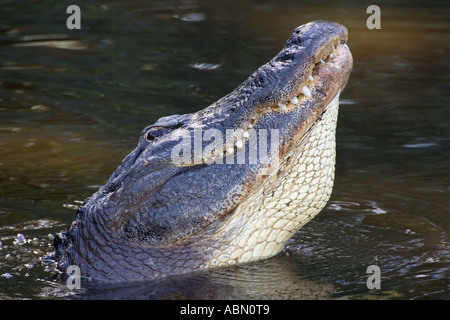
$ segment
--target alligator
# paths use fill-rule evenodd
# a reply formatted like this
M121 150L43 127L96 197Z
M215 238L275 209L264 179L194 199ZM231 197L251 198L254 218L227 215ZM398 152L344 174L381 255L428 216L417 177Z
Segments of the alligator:
M314 21L296 28L284 47L275 57L256 71L232 92L205 108L195 113L162 117L141 132L137 146L122 162L103 187L86 199L77 212L76 219L67 230L56 235L54 240L56 267L64 273L70 265L78 265L84 278L113 282L148 280L259 260L279 254L292 235L324 208L332 192L335 162L335 137L340 93L346 85L353 66L353 58L347 45L348 33L345 27L337 23L325 21Z

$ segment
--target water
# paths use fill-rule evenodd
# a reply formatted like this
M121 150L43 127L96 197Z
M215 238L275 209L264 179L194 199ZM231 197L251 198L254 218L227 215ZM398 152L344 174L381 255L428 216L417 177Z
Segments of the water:
M379 2L382 12L381 30L368 30L365 25L367 4L330 1L275 1L191 1L154 2L114 1L104 4L77 0L82 12L82 30L66 29L65 4L58 1L0 1L0 299L119 298L282 298L397 299L448 299L449 261L449 147L450 93L449 76L450 29L448 22L450 8L441 1L431 5L424 1ZM347 25L350 36L349 44L354 57L354 69L341 101L337 137L337 163L335 188L331 199L320 215L298 232L278 257L254 264L145 284L82 291L70 290L61 282L53 268L42 263L41 258L51 251L52 236L70 224L80 203L103 184L124 157L136 144L138 135L144 127L165 115L193 112L205 107L232 90L279 51L295 27L316 19L332 20ZM366 268L371 265L380 266L381 290L368 290Z

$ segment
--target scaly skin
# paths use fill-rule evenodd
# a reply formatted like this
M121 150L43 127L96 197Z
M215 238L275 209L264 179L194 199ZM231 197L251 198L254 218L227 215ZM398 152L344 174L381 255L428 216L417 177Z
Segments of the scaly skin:
M151 279L224 265L248 262L275 255L282 249L285 243L297 230L320 212L330 197L334 178L335 140L339 95L346 84L352 68L352 56L346 44L347 32L345 27L332 22L316 21L297 28L277 56L261 67L233 92L197 113L165 117L143 130L137 148L127 156L105 185L87 200L78 211L76 219L68 230L55 238L56 258L59 269L63 271L70 265L79 265L83 276L106 281L123 281ZM256 144L267 140L267 156ZM212 145L220 138L224 139L224 144Z

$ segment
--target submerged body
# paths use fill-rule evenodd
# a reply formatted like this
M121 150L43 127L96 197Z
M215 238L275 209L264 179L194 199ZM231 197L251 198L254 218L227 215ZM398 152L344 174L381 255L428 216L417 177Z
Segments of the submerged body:
M346 44L348 31L339 24L322 21L316 21L297 28L279 54L268 63L260 68L233 92L197 113L165 117L143 130L136 149L128 155L106 184L86 201L78 211L76 219L67 232L59 234L55 239L56 258L59 269L64 270L70 265L79 265L83 276L101 280L121 281L151 279L224 265L249 262L277 254L292 235L323 208L330 197L334 178L335 140L339 94L346 84L352 68L352 57Z

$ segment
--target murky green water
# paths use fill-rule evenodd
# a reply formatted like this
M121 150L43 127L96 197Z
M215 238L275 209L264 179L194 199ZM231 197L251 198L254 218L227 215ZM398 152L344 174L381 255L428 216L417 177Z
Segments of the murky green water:
M279 51L296 26L317 19L335 20L349 27L350 45L354 58L354 70L342 97L337 136L338 145L336 181L332 198L321 214L297 233L280 256L251 265L135 286L81 292L81 297L118 298L259 298L449 299L449 234L450 64L449 7L418 1L377 2L381 8L381 30L367 30L366 25L368 2L322 1L192 1L111 1L107 3L76 1L82 12L82 30L66 29L66 4L59 1L0 1L0 299L73 297L77 293L56 280L56 271L41 263L42 256L51 251L52 235L66 228L73 219L78 205L104 183L126 154L135 147L141 129L164 115L193 112L205 107L232 90ZM366 285L369 265L378 265L381 272L381 290L369 290Z

